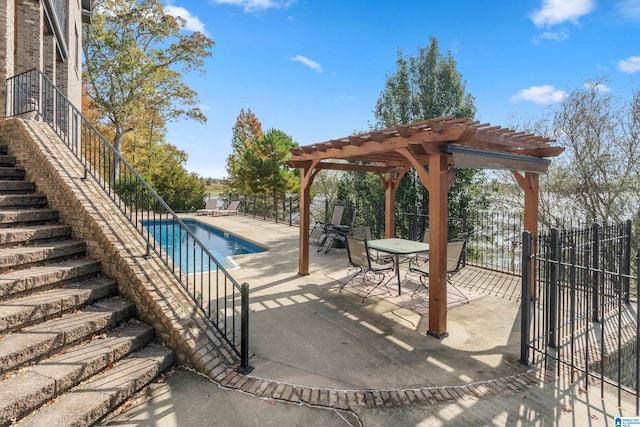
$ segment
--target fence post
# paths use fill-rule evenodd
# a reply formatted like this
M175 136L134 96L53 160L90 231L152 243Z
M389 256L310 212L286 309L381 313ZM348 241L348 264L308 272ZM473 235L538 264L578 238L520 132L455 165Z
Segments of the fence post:
M623 252L624 254L623 274L623 278L625 298L625 303L630 303L630 285L631 263L631 244L632 222L630 219L626 219L624 226L625 232L625 237L624 241L625 247Z
M253 367L249 365L249 286L246 282L241 285L241 332L240 355L241 360L240 362L240 366L236 371L246 375L253 370Z
M257 217L256 216L256 196L254 193L253 198L253 218Z
M530 365L529 354L530 328L530 302L531 268L531 235L528 231L524 231L522 235L523 246L522 255L522 280L521 319L521 336L520 363L526 365Z
M278 220L278 201L277 194L274 194L273 200L274 208L274 213L276 225L279 221Z
M293 210L293 196L289 196L289 226L292 226Z
M591 239L593 243L592 258L592 263L593 268L592 273L593 274L592 279L593 286L592 293L592 317L593 321L598 322L601 320L599 315L600 311L599 303L600 281L601 276L600 271L600 225L596 223L592 223L592 235Z
M265 193L263 203L263 220L266 220L267 216L267 196Z
M570 375L572 384L574 381L575 352L576 314L576 288L577 284L576 279L576 266L577 262L576 253L576 248L575 244L572 244L569 249L570 253L569 258L569 275L570 297L570 333L571 337L570 348L571 353L570 354L571 362L570 360L571 371Z
M545 262L548 267L550 267L550 277L547 297L549 301L547 306L548 326L548 345L553 348L557 348L556 337L556 332L558 308L558 278L561 259L561 252L559 235L559 231L556 227L551 230L550 253L551 251L549 258Z
M417 203L413 205L413 209L412 228L412 235L411 240L419 240L418 233L418 205Z

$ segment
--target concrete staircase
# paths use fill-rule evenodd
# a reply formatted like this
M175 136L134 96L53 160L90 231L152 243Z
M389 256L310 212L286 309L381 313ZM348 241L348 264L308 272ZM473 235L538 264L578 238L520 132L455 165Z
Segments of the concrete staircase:
M154 342L154 329L134 318L134 305L118 295L116 282L100 274L100 264L85 257L85 242L71 239L71 228L58 222L58 212L48 208L46 196L37 194L35 184L24 181L25 171L15 167L15 159L7 154L7 147L0 145L0 426L15 425L51 426L74 425L89 425L99 420L174 363L175 357L172 351Z

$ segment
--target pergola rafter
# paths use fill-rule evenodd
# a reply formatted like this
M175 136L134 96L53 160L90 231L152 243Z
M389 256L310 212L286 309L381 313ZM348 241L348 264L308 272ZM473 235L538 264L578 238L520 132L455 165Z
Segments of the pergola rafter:
M378 174L385 190L385 237L394 237L395 193L403 175L411 168L416 169L421 182L429 190L430 243L430 262L429 334L439 337L446 335L446 296L447 192L453 183L456 169L463 167L511 170L518 184L523 188L525 195L525 229L535 234L537 230L539 173L546 172L551 157L559 156L565 148L551 145L552 139L453 116L446 116L345 137L292 149L289 165L301 170L299 274L309 274L309 225L310 187L316 174L323 169L370 172Z

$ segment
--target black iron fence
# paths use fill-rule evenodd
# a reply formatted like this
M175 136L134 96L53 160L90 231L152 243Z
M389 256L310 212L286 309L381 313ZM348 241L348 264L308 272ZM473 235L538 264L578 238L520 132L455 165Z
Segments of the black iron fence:
M632 393L636 399L636 415L639 411L640 359L638 353L639 340L638 329L640 308L637 297L638 269L632 267L631 220L618 224L603 226L596 224L590 227L566 231L555 230L534 240L528 232L523 232L522 247L522 297L521 362L525 364L542 363L546 368L569 372L573 382L578 373L584 374L584 387L588 388L594 380L599 381L602 394L606 383L617 387L619 401L623 391ZM636 253L635 262L639 259Z
M449 216L448 221L448 240L464 239L467 241L465 259L465 263L493 270L515 274L520 274L521 235L523 228L523 214L519 212L494 210L490 211L480 211L464 212L459 216ZM349 223L353 209L357 209L356 226L370 226L373 238L380 238L384 235L385 213L383 203L373 206L363 206L357 203L347 202L343 221L344 225ZM413 240L421 240L425 229L429 227L429 217L427 211L416 204L412 212L396 212L396 225L395 236ZM311 220L312 226L316 220L325 221L330 218L333 207L326 203L321 208L311 209L311 213L316 215Z
M84 176L93 178L146 241L148 254L153 251L162 261L187 292L200 311L222 335L225 341L240 359L240 372L250 372L248 343L249 329L249 287L247 283L239 285L227 271L222 260L216 259L159 195L149 185L47 77L38 70L31 70L8 79L6 86L6 105L7 117L33 117L37 115L52 128L84 167Z
M240 200L239 212L244 215L254 218L273 221L277 223L285 223L291 226L299 224L299 197L296 195L286 195L282 196L276 195L247 195L231 194L223 197L228 203L233 200Z
M520 275L521 241L521 234L523 227L523 216L521 212L493 210L466 212L458 217L448 217L448 234L450 241L462 238L467 239L465 263L488 269ZM295 195L276 197L264 195L244 195L234 194L222 197L228 202L232 200L241 200L240 213L255 218L298 226L299 222L299 197ZM370 226L373 238L380 238L384 235L385 219L385 211L384 204L366 205L351 201L331 203L324 199L313 201L310 210L310 222L312 226L318 221L327 223L330 219L335 204L345 205L342 224L350 224L354 211L357 211L355 226ZM420 240L429 224L428 213L417 204L411 212L396 212L396 236L413 240Z

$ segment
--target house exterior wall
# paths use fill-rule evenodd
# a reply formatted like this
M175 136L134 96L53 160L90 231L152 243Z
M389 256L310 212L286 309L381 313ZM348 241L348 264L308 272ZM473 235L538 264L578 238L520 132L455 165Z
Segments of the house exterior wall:
M5 92L4 83L10 77L35 68L40 70L66 95L73 104L80 108L82 88L81 40L82 36L81 0L60 0L66 16L63 26L63 37L66 43L69 55L63 60L58 51L57 39L46 24L46 16L44 12L43 0L0 0L0 75L3 98L0 103L0 119L6 116L4 97Z

